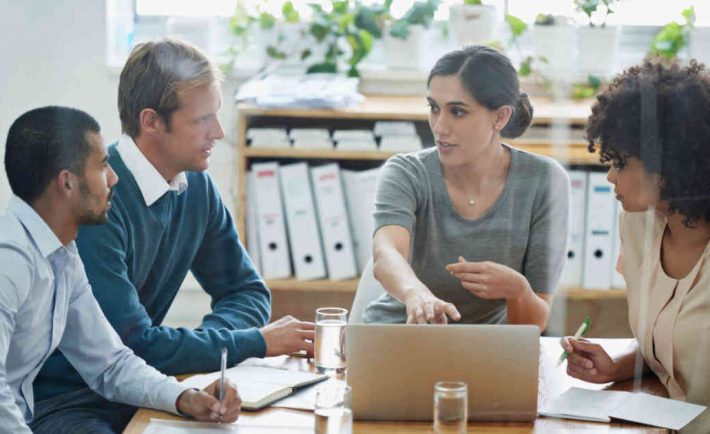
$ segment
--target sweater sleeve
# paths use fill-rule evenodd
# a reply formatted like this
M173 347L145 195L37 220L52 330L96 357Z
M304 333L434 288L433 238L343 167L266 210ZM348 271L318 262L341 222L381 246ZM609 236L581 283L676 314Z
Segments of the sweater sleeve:
M211 296L213 312L208 315L202 326L196 329L167 327L155 324L141 302L139 292L130 279L127 262L128 234L132 228L114 208L107 224L83 227L78 242L80 251L96 297L106 316L125 344L150 365L168 375L215 370L219 369L221 347L227 347L230 365L251 357L263 357L266 352L265 342L258 328L269 320L270 294L256 274L239 242L228 214L221 216L222 221L211 217L208 230L194 268L197 277ZM221 202L213 200L214 207L209 213L227 213Z
M204 238L192 264L191 271L200 284L212 297L212 311L203 318L202 329L217 328L243 329L263 326L268 322L270 315L271 294L256 271L253 264L244 247L239 240L233 221L216 188L209 177L205 175L208 181L206 185L209 202L209 221Z

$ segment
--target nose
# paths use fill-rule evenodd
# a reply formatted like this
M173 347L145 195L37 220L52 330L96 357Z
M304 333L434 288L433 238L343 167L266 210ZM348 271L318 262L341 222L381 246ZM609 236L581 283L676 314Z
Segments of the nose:
M615 185L616 185L616 177L617 175L613 165L611 166L610 166L606 177L609 182Z
M430 114L430 127L436 138L447 135L448 130L448 125L444 115L438 114L440 115Z
M210 138L214 140L220 140L224 138L224 131L219 119L216 118L212 129Z
M115 185L116 185L118 181L118 177L113 169L109 164L109 175L108 180L109 188L111 188Z

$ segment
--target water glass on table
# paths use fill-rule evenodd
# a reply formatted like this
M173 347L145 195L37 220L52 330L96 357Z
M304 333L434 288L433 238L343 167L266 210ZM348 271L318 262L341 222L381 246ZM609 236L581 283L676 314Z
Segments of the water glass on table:
M329 374L335 374L345 372L344 335L345 328L347 324L347 309L331 307L325 307L316 309L315 328L315 365L319 372Z
M316 390L315 419L315 434L352 434L353 428L353 421L351 403L351 388L343 383L325 383Z
M467 418L468 408L467 399L468 397L467 384L463 382L451 381L440 381L435 384L434 389L434 434L465 434L467 431Z

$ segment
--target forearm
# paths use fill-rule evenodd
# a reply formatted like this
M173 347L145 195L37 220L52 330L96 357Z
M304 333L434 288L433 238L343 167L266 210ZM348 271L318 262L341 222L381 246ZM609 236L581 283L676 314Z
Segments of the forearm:
M382 248L376 250L373 256L373 271L375 277L389 294L400 302L405 303L406 299L414 294L424 292L429 292L429 290L418 278L406 259L397 250L390 248Z
M613 358L614 362L614 368L610 374L611 378L608 381L622 381L641 376L650 371L639 349L637 343L634 339L632 346L625 352Z
M23 434L31 434L32 432L26 423L23 417L22 412L17 406L10 388L4 378L0 382L0 412L0 434L14 434L18 433Z
M526 279L521 275L521 286L518 297L510 297L506 299L507 309L507 318L509 324L528 324L537 325L541 331L545 329L549 318L550 310L550 304L533 291Z

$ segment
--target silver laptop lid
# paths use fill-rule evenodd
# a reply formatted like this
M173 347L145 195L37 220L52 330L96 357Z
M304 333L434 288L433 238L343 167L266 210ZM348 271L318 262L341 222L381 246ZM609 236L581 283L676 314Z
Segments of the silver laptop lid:
M529 325L421 325L353 324L346 327L347 380L352 388L353 410L355 419L374 420L432 420L434 383L446 380L467 382L468 387L468 420L511 421L528 421L536 418L540 341L539 327Z

